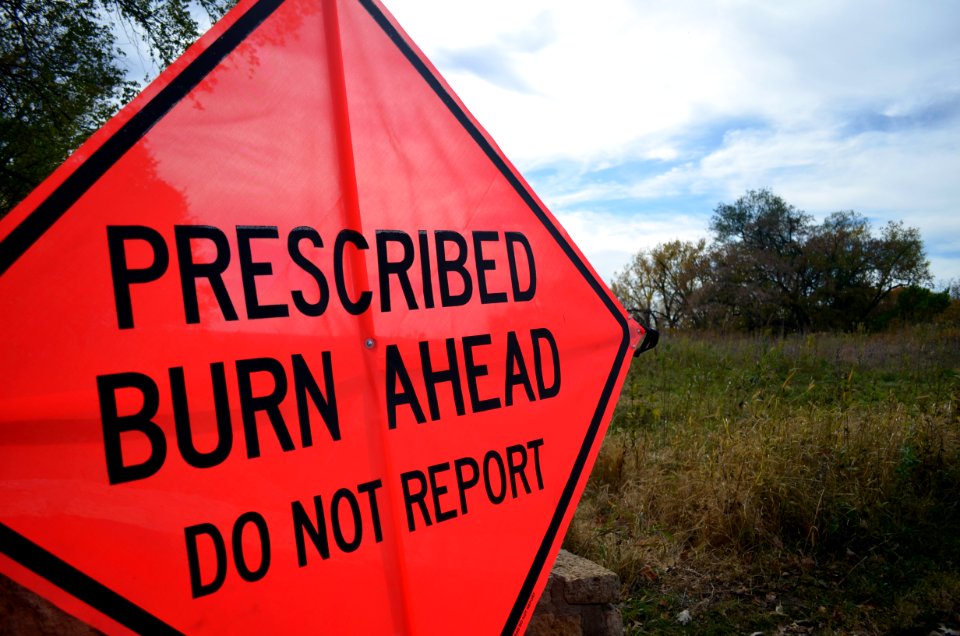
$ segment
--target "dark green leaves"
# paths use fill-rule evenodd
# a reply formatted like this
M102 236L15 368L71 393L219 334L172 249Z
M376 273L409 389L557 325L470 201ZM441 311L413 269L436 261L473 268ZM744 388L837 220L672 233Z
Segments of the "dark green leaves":
M120 61L113 30L118 24L140 35L150 55L163 66L170 63L199 35L199 27L190 14L190 3L183 0L0 0L0 198L0 217L21 200L93 132L136 93L137 84L126 76ZM199 0L198 4L214 20L233 4L233 0Z

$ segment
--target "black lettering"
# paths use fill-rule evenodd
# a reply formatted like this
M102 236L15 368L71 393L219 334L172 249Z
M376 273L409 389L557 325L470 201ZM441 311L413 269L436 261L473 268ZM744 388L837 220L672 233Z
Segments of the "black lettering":
M226 236L218 228L210 226L175 226L175 236L185 317L188 324L200 323L197 283L198 278L206 278L214 294L224 319L228 321L238 321L238 316L227 291L222 276L230 261L230 249ZM211 242L216 250L214 260L208 263L197 263L193 262L192 240L203 239Z
M232 450L233 432L223 363L217 362L210 365L216 415L217 435L217 444L211 451L204 453L199 451L194 443L188 405L184 373L181 367L170 368L168 372L170 384L174 419L177 443L180 454L189 465L198 468L210 468L223 462Z
M437 274L439 285L441 306L445 307L460 306L467 304L472 295L472 279L464 266L467 259L467 244L465 239L459 234L453 231L443 230L437 230L435 235L437 266ZM463 289L461 293L454 294L450 292L450 273L457 273L462 281ZM458 255L452 259L447 258L447 243L455 243L459 249Z
M524 472L527 462L527 456L525 446L518 444L516 445L508 446L506 450L508 471L509 473L512 497L516 498L518 495L516 478L519 477L527 494L531 494L531 489ZM518 455L519 459L516 464L514 461L514 455Z
M293 229L288 237L287 248L292 261L315 280L318 290L318 300L313 303L308 302L303 292L297 289L291 293L295 307L304 315L311 317L321 316L326 310L329 300L329 286L325 276L318 266L304 256L300 249L300 241L307 240L317 248L322 248L323 244L320 235L314 228L303 226Z
M325 560L330 557L329 542L327 534L325 515L322 505L322 498L318 495L313 498L316 523L314 524L299 501L292 502L292 510L297 556L299 568L307 565L306 543L304 533L306 532L321 559Z
M535 372L539 399L545 399L553 397L559 393L561 380L559 354L557 344L551 332L545 328L531 330L531 336L533 347ZM553 367L553 384L547 388L544 377L543 368L542 351L539 341L546 340L551 352Z
M433 465L428 467L427 471L429 479L430 488L432 495L435 519L439 523L457 517L458 515L456 509L446 510L441 509L440 497L448 492L448 487L444 485L438 485L436 478L438 473L445 472L450 470L450 462Z
M416 528L414 517L413 505L417 504L419 508L422 518L426 526L431 526L432 522L426 502L427 488L427 479L423 472L416 470L411 470L400 475L407 521L409 531L413 532ZM415 493L410 490L410 482L415 480L419 483L419 491Z
M480 399L477 378L488 375L488 369L486 365L475 363L473 351L474 347L489 345L492 337L488 334L463 337L464 363L472 409L475 413L501 408L501 400L497 397Z
M259 513L251 511L240 516L234 525L232 535L232 542L234 562L240 577L247 582L255 582L263 578L270 566L271 550L269 534L265 519ZM255 570L248 567L243 544L243 535L245 527L251 523L256 527L260 546L260 559L259 566Z
M278 239L279 235L277 227L273 226L237 226L236 230L237 234L238 256L246 310L248 319L260 319L282 317L289 316L289 308L283 304L272 304L264 305L260 304L256 283L256 277L273 275L272 263L263 261L254 261L252 256L251 241L255 239Z
M381 309L384 313L391 311L391 301L390 274L394 275L400 284L408 309L417 309L418 307L408 272L413 263L414 257L414 249L411 237L402 231L392 230L377 230L376 234L380 299ZM390 261L388 243L397 243L403 248L403 254L400 260L395 262Z
M320 414L333 441L339 441L341 437L332 368L331 353L323 350L321 357L325 383L326 397L321 391L302 355L294 353L292 360L293 378L301 436L301 446L305 448L313 445L310 415L307 401L308 393L311 401Z
M396 415L398 407L405 404L409 405L417 422L421 424L425 423L426 419L409 375L404 364L397 345L389 344L386 349L386 401L388 417L388 429L396 429ZM398 380L403 389L401 393L397 393L397 386Z
M221 588L226 579L227 569L227 558L225 541L219 530L210 523L202 523L184 529L192 598L197 598L214 593ZM201 534L210 537L214 551L215 566L213 579L208 583L203 583L199 555L198 538Z
M345 248L347 243L353 244L358 250L367 250L369 246L365 238L356 230L344 229L338 233L334 248L334 273L335 283L341 303L351 315L360 315L370 307L372 293L368 290L361 291L358 299L354 301L350 298L346 280L345 259ZM356 256L355 264L360 257Z
M108 481L112 485L148 478L159 471L165 461L167 446L163 431L152 419L157 413L159 405L159 389L152 379L145 375L131 372L96 377L101 417ZM151 448L147 459L138 464L124 465L121 436L125 432L139 432L145 436ZM143 405L136 413L121 416L118 412L117 392L123 389L137 390L143 398Z
M432 281L432 275L429 254L429 234L425 231L421 229L418 233L418 240L420 255L420 259L422 286L422 292L424 307L429 309L434 307L434 295Z
M536 291L536 268L532 249L528 240L523 234L516 232L505 232L509 268L514 301L519 302L532 300ZM525 253L528 270L528 284L527 289L521 290L516 254L514 247L517 243L521 246Z
M383 540L382 528L376 491L382 487L382 481L378 479L361 484L357 488L359 494L367 493L369 500L369 506L371 511L372 523L376 542L379 543Z
M284 369L279 361L269 358L256 358L236 361L240 407L246 442L248 458L258 458L261 453L257 427L257 411L265 411L283 451L287 452L295 449L294 443L284 422L279 407L287 392L287 382ZM272 377L274 386L268 394L257 396L253 395L252 375L256 373L267 373Z
M108 247L118 325L119 329L131 329L134 325L131 294L130 289L131 285L155 281L165 272L169 264L169 252L162 236L154 229L142 226L107 226L107 235ZM127 266L125 242L129 240L139 240L148 243L153 253L153 260L149 265L143 268L132 269Z
M463 457L454 461L454 466L460 499L460 507L463 514L467 514L468 510L466 494L467 490L476 486L479 482L480 472L478 463L472 457ZM472 472L471 476L467 478L464 477L464 467L469 467Z
M540 464L539 447L543 446L544 441L542 438L533 440L527 443L527 448L533 450L535 471L538 487L539 491L544 489L544 484Z
M353 552L360 546L362 539L362 527L359 504L353 492L346 488L340 488L334 494L331 504L331 513L333 534L337 546L345 553ZM352 540L347 542L342 529L341 502L347 501L353 522Z
M485 454L483 462L483 470L484 486L488 497L492 503L497 504L501 503L505 499L506 493L506 477L504 465L501 456L495 451L491 450ZM500 486L500 490L499 494L495 494L491 486L490 477L490 467L491 461L496 464Z
M436 422L440 417L438 396L436 386L443 382L449 382L451 386L457 415L465 415L465 409L460 375L457 362L456 340L450 337L445 343L447 358L447 368L442 370L434 370L430 354L429 341L420 341L419 346L424 383L427 391L428 403L431 419Z
M507 407L512 406L514 389L519 385L523 387L529 401L535 401L535 397L521 349L515 332L510 330L507 334L506 368L505 373L505 394L504 403Z
M477 285L481 303L485 304L502 303L507 302L507 292L488 292L486 272L494 270L497 263L492 259L483 258L483 242L496 242L498 238L498 233L494 231L474 231L473 238L474 255L477 279Z

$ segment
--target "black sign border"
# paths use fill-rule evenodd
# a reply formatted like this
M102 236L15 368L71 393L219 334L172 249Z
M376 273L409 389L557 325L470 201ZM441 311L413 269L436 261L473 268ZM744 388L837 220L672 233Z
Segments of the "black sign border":
M490 160L552 237L603 303L622 330L622 339L579 452L556 509L502 630L504 634L514 634L529 607L535 585L544 568L598 435L601 424L629 349L629 324L620 309L536 199L510 168L506 160L488 140L407 39L394 25L375 0L358 0L365 9ZM178 103L184 98L228 55L268 18L286 0L260 0L254 4L98 148L0 242L0 275L5 272L117 161ZM0 552L116 621L140 633L180 633L174 628L0 522Z

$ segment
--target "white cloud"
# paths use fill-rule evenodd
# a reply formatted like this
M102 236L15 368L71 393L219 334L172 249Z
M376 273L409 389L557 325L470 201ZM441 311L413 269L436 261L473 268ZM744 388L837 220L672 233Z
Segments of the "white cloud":
M690 162L637 181L630 185L589 183L555 194L548 183L544 201L558 210L591 206L591 202L630 198L636 200L673 200L692 193L716 193L716 200L732 201L750 188L769 187L796 206L821 218L833 211L853 208L873 219L875 227L898 219L921 229L930 251L960 249L960 214L954 213L960 197L960 158L960 131L924 131L901 134L866 133L847 138L830 131L752 131L730 135L721 148L696 162ZM646 248L651 229L642 218L613 214L595 216L585 224L575 215L561 214L559 218L578 223L578 231L570 230L576 241L584 240L586 254L622 255L618 268L637 247L624 251L624 245L635 239ZM706 208L700 217L680 217L680 221L656 227L653 233L661 241L676 238L686 239L705 234L705 217L711 210ZM941 256L932 259L934 272L949 276L960 274L957 259Z
M552 33L552 42L535 50L510 54L516 70L536 92L535 96L495 90L481 77L461 68L445 73L449 82L506 150L514 150L522 161L547 156L593 157L650 133L677 129L703 118L747 115L785 123L816 122L837 108L875 107L892 111L935 85L941 92L960 88L955 70L957 47L944 45L959 29L927 7L906 4L813 2L794 3L681 1L668 3L609 0L462 3L433 0L395 0L389 6L429 56L458 48L498 45L515 32L530 32L541 25Z
M697 108L706 109L708 95L721 93L728 84L735 90L739 73L729 55L720 56L723 45L720 36L695 24L686 29L678 17L662 9L641 13L635 3L609 0L601 2L492 2L474 6L415 1L390 3L390 8L430 58L442 59L452 49L496 45L518 32L530 32L540 25L549 30L553 38L535 50L511 51L509 57L532 90L527 93L503 89L465 68L440 68L442 73L483 125L488 128L508 155L521 164L540 161L545 157L597 158L637 138L688 122ZM703 63L704 58L717 60L710 69Z
M523 0L489 0L479 3L450 0L384 0L396 17L522 173L544 168L534 185L605 279L638 249L668 240L704 237L713 204L734 199L750 188L769 187L795 205L819 216L838 209L856 209L880 224L895 218L922 229L937 277L960 277L960 213L960 72L960 4L947 2L907 3L890 0L812 0L773 2L766 0ZM134 31L117 28L133 76L152 73L153 65ZM633 200L640 210L658 209L668 222L625 211ZM690 201L714 203L694 215Z
M880 220L902 220L912 225L923 225L932 236L950 233L960 239L960 217L953 213L960 198L960 153L960 129L936 130L913 130L900 133L871 132L849 137L838 135L832 130L815 130L759 132L732 135L721 149L705 157L690 175L690 179L712 181L718 191L725 186L728 196L737 196L749 187L767 186L798 207L820 215L842 209L856 209Z
M771 3L761 0L675 0L667 4L650 0L537 0L470 3L445 0L387 0L390 9L520 170L562 166L558 178L540 180L541 194L601 272L621 254L624 261L650 235L665 240L705 235L710 208L684 222L653 230L645 219L599 211L611 200L663 201L664 208L695 196L731 201L749 188L770 187L788 201L819 216L838 209L855 209L880 222L897 218L920 228L930 249L937 277L960 276L960 262L947 254L960 242L960 178L960 24L960 4L815 0ZM498 50L499 72L517 81L497 83L495 74L481 64L448 64L462 51ZM649 159L651 169L597 179L594 171ZM691 134L707 140L691 144Z
M693 241L706 237L706 233L699 219L683 215L672 215L668 218L652 216L637 216L626 218L610 213L591 211L556 212L557 218L603 280L609 283L615 273L623 268L633 254L642 249L649 249L659 244L679 239Z

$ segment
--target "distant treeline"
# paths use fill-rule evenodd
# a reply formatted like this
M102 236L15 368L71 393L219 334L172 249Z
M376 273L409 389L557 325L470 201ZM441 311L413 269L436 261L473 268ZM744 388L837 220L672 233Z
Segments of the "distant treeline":
M810 331L882 329L894 324L960 319L959 285L940 292L926 288L933 282L918 229L891 222L875 233L866 218L853 211L835 212L819 223L769 190L748 191L733 204L720 203L715 209L710 225L714 241L674 241L638 252L627 266L614 277L612 288L625 306L636 311L656 328L717 328L743 330Z

